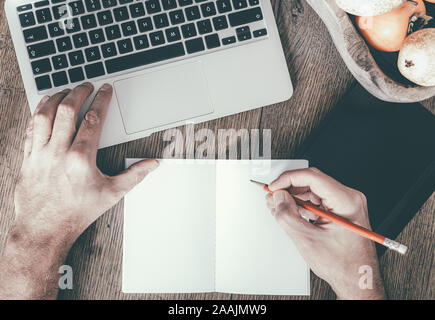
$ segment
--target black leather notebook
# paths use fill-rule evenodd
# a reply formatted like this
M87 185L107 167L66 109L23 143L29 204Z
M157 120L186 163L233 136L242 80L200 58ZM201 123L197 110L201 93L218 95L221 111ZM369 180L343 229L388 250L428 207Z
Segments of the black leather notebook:
M311 166L317 167L344 184L363 192L367 196L370 221L373 230L393 240L412 218L435 189L435 116L418 103L404 104L384 102L373 97L357 83L327 117L316 132L309 138L298 153L299 158L308 159ZM378 246L378 254L383 254L384 246Z

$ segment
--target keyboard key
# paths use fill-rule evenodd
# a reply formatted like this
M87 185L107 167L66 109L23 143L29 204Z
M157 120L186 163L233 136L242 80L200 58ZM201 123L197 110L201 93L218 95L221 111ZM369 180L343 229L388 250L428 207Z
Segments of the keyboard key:
M164 10L168 10L176 8L177 6L176 0L160 0L162 1L162 5Z
M52 21L52 16L51 12L49 8L45 8L36 11L36 17L39 24L41 24Z
M178 27L174 27L165 30L167 40L169 41L167 42L172 42L176 41L181 40L181 36L180 31Z
M148 0L150 1L145 1L145 4L147 11L148 14L152 14L157 13L161 11L161 7L159 1L157 0Z
M74 1L76 2L71 2L67 4L70 6L73 16L76 16L85 13L85 9L82 1Z
M162 31L158 31L149 34L150 40L152 45L155 46L160 45L165 43L165 40L164 35Z
M162 28L167 27L169 26L169 22L168 17L166 13L164 13L162 14L155 15L153 16L154 24L155 28Z
M50 24L49 23L48 28L50 36L54 38L55 37L61 36L65 34L65 32L60 26L58 22Z
M185 9L186 17L188 21L192 21L200 18L201 17L200 13L199 8L198 6L192 6Z
M75 48L81 48L85 47L89 45L88 37L86 33L81 33L73 36L73 41Z
M66 55L63 54L58 56L52 57L52 61L54 69L57 70L63 69L68 67L68 63Z
M82 16L81 19L83 29L88 30L86 29L91 29L97 27L97 21L94 14L89 14L91 15Z
M123 54L128 53L133 51L133 47L132 43L130 39L124 39L117 42L118 49L120 54Z
M264 28L264 29L257 30L253 32L253 35L255 38L267 35L267 29Z
M249 26L244 26L246 27L241 27L236 29L236 33L237 35L238 41L243 41L248 40L252 38Z
M124 21L129 19L129 14L127 8L128 7L122 7L118 8L115 8L113 11L115 19L118 22Z
M111 43L104 44L101 46L101 50L104 58L107 58L112 57L117 55L117 52L115 44L111 42Z
M98 44L104 42L105 40L103 29L97 29L89 32L89 37L92 44Z
M146 35L142 35L138 36L133 39L136 50L142 50L149 47L149 43Z
M113 19L111 11L107 10L108 11L105 11L97 13L97 15L98 21L100 26L105 26L113 23Z
M35 25L36 23L35 18L33 12L25 12L27 13L20 14L19 17L21 25L23 28Z
M169 12L170 20L173 25L179 24L185 22L185 20L184 15L182 10L177 10Z
M182 43L178 42L173 44L152 49L112 59L105 62L106 68L109 74L155 63L178 57L184 56L185 54L184 48Z
M105 30L106 36L108 40L114 40L120 38L121 38L121 33L120 29L118 25L114 25L112 26L106 27Z
M56 40L57 47L59 52L63 52L68 51L72 49L72 45L71 40L69 37L64 37Z
M26 29L23 31L24 37L26 43L30 43L48 39L48 36L47 31L45 26L38 26L40 27L35 27L30 29Z
M65 17L69 14L66 5L60 5L52 7L52 11L54 19L57 20L58 20Z
M130 13L132 18L137 18L143 16L145 16L145 9L143 4L141 3L135 3L137 4L130 5L129 10L130 8Z
M192 39L185 42L187 52L190 54L191 54L205 50L204 43L202 39L203 38L195 38L197 39Z
M90 12L96 11L101 9L101 5L100 0L85 0L87 11Z
M32 62L31 64L33 72L34 75L38 75L49 72L53 69L51 67L50 60L48 59L43 59Z
M213 30L211 23L211 21L207 19L207 20L198 21L197 24L198 31L201 35L212 32Z
M236 42L236 38L233 36L225 38L222 39L222 44L227 45L231 44Z
M47 42L43 42L32 45L27 46L28 52L30 59L33 59L43 57L54 54L56 53L56 49L53 41L45 41Z
M76 51L74 52L70 52L68 55L71 66L76 66L84 63L85 62L83 53L81 52L83 51Z
M45 0L41 1L34 3L34 7L37 8L43 7L45 6L49 6L49 2L48 0Z
M85 49L86 60L89 62L92 62L101 59L101 57L100 52L98 47L93 47Z
M249 0L249 4L250 6L254 6L259 5L259 0Z
M84 70L80 67L77 68L69 69L68 72L70 80L73 83L79 82L84 80L85 78L83 71Z
M203 17L207 17L211 16L216 15L216 8L214 2L209 2L201 5L201 9Z
M138 31L137 30L136 25L134 21L128 21L130 22L123 23L121 26L123 33L124 36L126 37L137 34Z
M103 7L105 8L109 8L113 7L117 5L117 1L115 0L102 0Z
M50 78L48 75L36 78L35 79L36 85L38 90L40 91L47 90L52 88L52 86Z
M20 12L27 11L32 9L32 4L25 4L27 5L22 5L18 7L17 6L17 11Z
M196 36L197 34L195 27L196 26L192 23L184 25L181 27L182 33L184 38L188 38Z
M230 24L233 27L248 24L257 21L263 20L263 16L260 7L255 7L255 8L244 10L229 14L229 18Z
M124 4L130 3L134 1L132 0L119 0L119 2L121 5Z
M231 5L230 0L218 0L216 3L218 10L219 13L225 13L231 11L232 9Z
M99 63L92 64L90 65L86 65L85 68L86 75L88 79L89 79L97 77L105 75L104 66L101 62Z
M64 71L63 71L56 73L52 74L52 78L54 86L57 87L63 86L68 84L68 80L67 73Z
M193 0L178 0L178 2L180 6L184 6L191 5L193 2Z
M151 18L147 17L147 18L140 19L137 21L140 33L141 32L145 32L149 31L153 29L153 27L152 23Z
M219 38L217 34L213 34L211 35L207 35L205 38L206 45L208 49L211 49L216 48L220 46L220 42Z
M232 0L232 2L234 9L242 9L247 7L248 5L246 0Z
M78 32L81 30L79 20L78 18L75 18L71 20L69 19L64 21L64 24L67 31L67 33L71 34L72 33Z
M228 24L227 19L225 16L219 16L214 18L213 19L213 24L216 31L222 30L228 28Z

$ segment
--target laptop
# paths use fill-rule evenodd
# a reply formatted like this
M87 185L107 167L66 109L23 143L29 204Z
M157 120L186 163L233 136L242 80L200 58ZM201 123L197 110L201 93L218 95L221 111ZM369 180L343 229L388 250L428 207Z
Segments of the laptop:
M206 121L287 100L291 97L293 90L271 5L268 0L6 0L5 7L9 26L30 107L33 112L42 97L90 80L96 88L107 82L114 86L114 94L104 127L99 147L105 147L148 136L152 133L181 125ZM83 117L92 100L92 95L80 111L79 120Z

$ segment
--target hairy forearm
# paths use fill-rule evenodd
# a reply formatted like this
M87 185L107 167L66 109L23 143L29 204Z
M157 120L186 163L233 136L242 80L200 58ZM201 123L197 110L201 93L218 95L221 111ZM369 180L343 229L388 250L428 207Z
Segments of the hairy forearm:
M59 268L64 262L67 254L74 240L52 234L36 235L29 232L23 226L17 225L10 230L3 256L0 260L0 299L56 299L58 291L59 272Z

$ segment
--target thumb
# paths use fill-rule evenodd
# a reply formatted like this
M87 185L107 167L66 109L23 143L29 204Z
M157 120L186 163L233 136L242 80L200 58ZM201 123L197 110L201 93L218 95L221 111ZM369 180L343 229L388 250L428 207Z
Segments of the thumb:
M118 175L113 177L113 189L119 192L123 195L125 194L142 181L149 173L153 171L159 166L159 162L155 159L147 159L136 163L132 165L127 169Z
M300 214L296 202L288 192L284 190L278 190L273 193L273 198L275 205L275 217L279 225L290 235L296 233L305 233L310 232L316 230L316 227L304 219Z

